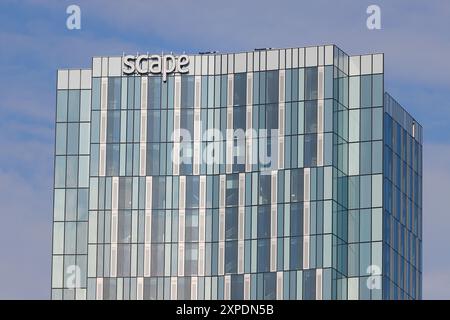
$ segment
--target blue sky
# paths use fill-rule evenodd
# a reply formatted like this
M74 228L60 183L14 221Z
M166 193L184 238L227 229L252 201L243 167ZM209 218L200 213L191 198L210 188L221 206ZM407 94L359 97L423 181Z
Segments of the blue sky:
M303 1L235 1L195 0L179 1L64 1L36 0L22 1L2 0L0 7L0 163L0 298L24 298L47 299L50 293L50 270L55 89L56 69L61 68L89 68L92 56L142 52L187 52L212 51L229 52L264 47L291 47L324 44L336 44L350 55L384 51L386 88L424 127L424 299L450 299L450 211L447 204L450 189L450 1L434 0L425 1L415 0L383 1L379 0ZM66 9L71 3L81 7L81 30L67 30L66 25ZM367 30L366 25L366 9L372 3L381 7L381 30Z

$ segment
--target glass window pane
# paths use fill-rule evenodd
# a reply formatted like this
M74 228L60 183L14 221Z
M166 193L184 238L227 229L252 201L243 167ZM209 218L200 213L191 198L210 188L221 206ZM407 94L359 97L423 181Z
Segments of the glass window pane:
M120 145L118 144L107 144L106 147L106 175L109 176L117 176L119 175L120 151Z
M187 176L186 179L186 190L189 192L186 192L186 208L198 208L199 206L199 176Z
M265 272L269 271L270 263L270 239L258 239L257 242L257 272Z
M235 273L237 272L237 268L238 242L236 241L226 241L225 244L225 272L228 273Z
M317 131L317 102L316 100L314 101L306 101L304 107L305 105L305 133L316 133Z
M370 109L362 109L360 113L361 117L360 122L360 129L361 138L360 136L361 141L367 141L372 139L371 135L372 121L372 110Z
M361 76L361 106L362 108L369 107L372 105L372 76L370 75L363 75L365 76Z
M57 112L56 110L57 116L57 122L63 122L67 121L67 110L68 100L67 102L68 96L68 91L66 90L58 90L57 95Z
M151 109L160 109L161 107L161 77L149 77L148 80L148 108Z
M233 105L238 106L246 105L246 90L247 74L245 73L236 73L234 76L233 100Z
M307 167L313 167L317 165L317 135L315 134L306 134L308 135L304 135L304 166Z
M89 185L89 156L80 156L79 159L79 179L78 186L81 187L88 187Z
M372 131L373 129L372 135L372 139L375 140L382 139L383 127L383 109L381 108L375 108L373 109L372 126Z
M70 154L78 154L78 150L79 130L79 123L69 123L68 125L68 129L67 136L68 134L67 141L67 153Z
M92 110L100 110L100 86L101 88L100 81L101 79L99 78L93 78L92 83Z
M109 77L108 80L108 106L107 104L108 109L111 109L116 110L120 109L121 99L121 78L119 77Z
M317 67L307 67L309 68L305 68L305 100L313 100L317 99L317 94L318 78Z
M372 157L371 153L372 149L372 143L370 142L360 143L361 152L360 150L360 174L370 174L372 170Z
M67 171L66 186L69 187L77 187L78 169L78 157L76 156L68 156L67 159Z
M349 82L349 107L352 108L359 108L360 104L360 77L358 76L353 76L355 77L350 77Z
M182 75L181 78L181 108L193 108L194 106L194 85L195 81L194 76ZM207 79L205 76L203 79Z
M267 78L266 85L266 103L278 103L278 99L279 87L278 82L279 84L279 79L278 70L274 71L268 71L265 73Z
M238 204L239 190L238 191L239 183L238 176L237 174L233 174L231 175L227 175L226 184L226 205L229 206L237 206Z
M55 159L55 188L61 188L65 187L66 164L66 157L64 156L56 156Z
M379 75L373 75L373 106L382 106L383 104L383 75L381 74Z
M271 175L267 174L260 174L259 179L260 177L259 188L259 204L269 204L271 200Z
M238 237L238 209L237 207L234 207L230 208L226 208L225 217L225 240L236 240Z
M90 112L91 94L91 90L81 90L81 94L80 111L80 121L89 121L90 119Z
M79 153L82 154L89 154L90 142L90 124L88 123L80 123L80 138Z
M198 266L198 243L186 243L185 246L185 275L193 275L197 274Z
M77 219L77 193L78 195L77 189L67 189L66 192L66 208L65 219L68 221L73 221Z
M57 155L66 154L66 142L67 128L67 124L65 123L57 123L56 126L56 153Z
M120 111L109 111L107 114L107 135L106 139L107 143L116 143L120 141Z
M188 242L194 242L198 241L198 229L199 225L198 218L199 220L198 214L198 210L187 209L185 213L185 241Z
M80 94L80 90L69 90L68 105L68 121L70 122L79 121L79 110Z
M65 205L65 189L55 189L54 196L54 220L57 221L63 221L64 219Z
M314 300L316 297L316 280L315 269L310 269L312 270L304 270L303 273L303 299L306 300Z

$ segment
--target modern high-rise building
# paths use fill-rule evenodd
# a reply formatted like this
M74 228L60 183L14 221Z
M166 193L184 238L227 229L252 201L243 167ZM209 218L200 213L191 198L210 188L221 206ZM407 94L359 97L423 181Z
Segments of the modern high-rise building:
M248 52L225 54L210 52L193 55L141 55L93 58L91 69L58 70L57 86L52 275L52 299L420 299L422 295L422 127L384 89L384 54L348 56L335 45L285 49L257 49Z

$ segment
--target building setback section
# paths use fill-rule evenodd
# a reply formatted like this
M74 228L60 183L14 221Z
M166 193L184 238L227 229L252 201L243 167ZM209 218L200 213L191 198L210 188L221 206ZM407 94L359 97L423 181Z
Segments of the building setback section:
M124 73L123 57L93 57L92 69L58 70L57 87L52 271L52 299L420 299L422 295L422 128L384 89L384 54L349 56L337 47L331 45L303 48L271 49L231 54L210 54L188 55L182 74L175 68L163 78L157 71L146 75ZM181 141L173 138L178 129L185 133Z

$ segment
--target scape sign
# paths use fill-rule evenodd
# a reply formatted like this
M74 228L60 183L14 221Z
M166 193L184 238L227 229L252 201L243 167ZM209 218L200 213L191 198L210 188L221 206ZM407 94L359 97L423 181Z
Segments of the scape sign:
M173 56L175 55L140 55L136 56L130 55L126 55L123 59L123 67L122 69L124 74L132 74L136 73L145 75L146 74L161 74L164 82L167 80L167 75L176 72L183 74L188 72L189 58L187 55Z

